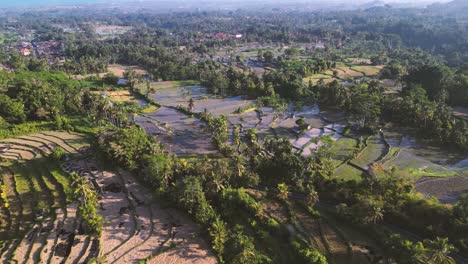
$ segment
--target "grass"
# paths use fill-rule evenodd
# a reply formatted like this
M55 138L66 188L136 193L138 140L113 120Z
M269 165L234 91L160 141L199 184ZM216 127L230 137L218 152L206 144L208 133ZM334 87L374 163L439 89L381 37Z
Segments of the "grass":
M358 66L352 66L351 69L361 72L362 72L367 76L373 76L378 75L382 68L382 66L374 66L364 65L360 65Z
M336 169L334 174L333 177L342 180L350 180L361 181L362 179L362 171L359 170L347 164L344 164Z
M381 157L385 150L385 146L383 142L381 142L379 136L372 136L367 142L367 147L352 161L356 164L364 168L368 166L370 164L376 161Z
M160 108L158 107L153 105L149 105L149 106L143 109L143 113L151 113L156 111Z
M308 81L312 81L312 85L313 83L314 85L318 83L318 81L322 79L324 81L322 82L328 83L332 82L337 79L330 75L320 74L314 74L314 75L307 77L303 79L303 82L307 84L310 82Z
M200 84L199 81L193 80L185 80L181 81L171 81L153 82L149 84L151 88L156 90L161 89L165 89L179 87L189 86L196 85ZM143 94L147 92L147 84L145 83L141 83L136 85L136 86L140 91Z
M353 153L357 144L357 140L350 138L342 138L333 144L331 149L335 154L333 158L336 162L340 164L344 161L348 159Z

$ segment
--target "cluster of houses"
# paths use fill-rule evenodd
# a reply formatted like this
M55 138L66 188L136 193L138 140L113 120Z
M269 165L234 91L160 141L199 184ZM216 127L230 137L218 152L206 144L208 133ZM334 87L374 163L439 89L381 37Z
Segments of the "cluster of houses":
M228 34L220 32L217 32L219 33L211 34L206 35L209 37L213 37L220 40L237 39L242 39L243 37L243 35L241 34Z
M63 46L61 42L56 40L46 41L32 42L23 40L14 48L23 56L30 56L34 55L40 58L45 57L47 58L49 63L55 63L56 59L63 57Z
M26 56L30 56L32 53L32 43L26 41L22 41L20 45L19 44L18 49L21 55Z

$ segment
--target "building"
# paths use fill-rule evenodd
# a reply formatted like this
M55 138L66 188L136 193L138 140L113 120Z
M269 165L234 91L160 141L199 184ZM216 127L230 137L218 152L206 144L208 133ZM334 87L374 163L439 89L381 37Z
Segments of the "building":
M20 51L21 55L26 56L32 55L31 54L31 53L30 49L26 48L22 48Z

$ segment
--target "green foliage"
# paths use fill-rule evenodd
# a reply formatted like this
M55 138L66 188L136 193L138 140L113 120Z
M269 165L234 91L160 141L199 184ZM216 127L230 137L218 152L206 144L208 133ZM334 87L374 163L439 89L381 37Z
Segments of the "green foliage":
M152 154L157 146L148 136L145 131L136 127L129 127L110 132L104 132L100 134L98 140L102 149L109 159L122 165L126 168L133 170L142 165L143 156Z
M264 215L263 211L263 207L258 203L243 189L225 189L221 194L221 207L223 208L224 214L228 217L236 217L236 214L240 211L246 211L251 215L256 216L262 218Z
M223 257L222 257L224 253L226 241L227 241L229 232L225 222L223 222L218 216L213 222L210 229L209 230L209 234L211 238L213 251L214 250L217 254L220 260L220 262L223 262Z
M49 159L50 158L53 160L58 162L63 161L63 160L65 157L67 152L62 148L60 147L54 147L49 155Z
M179 205L186 210L189 214L193 215L198 222L208 225L215 217L215 212L211 206L206 199L204 191L200 181L197 177L191 176L185 178L180 186L178 186L178 195Z
M80 199L80 206L78 211L84 221L86 230L88 234L95 237L99 237L101 234L103 225L104 225L102 216L97 212L99 204L98 201L98 195L92 184L87 180L83 178L76 174L72 174L72 186L74 190L76 197Z
M268 257L257 251L253 242L253 238L246 235L240 226L236 226L230 236L227 242L225 257L226 263L239 264L257 264L270 263L271 261Z

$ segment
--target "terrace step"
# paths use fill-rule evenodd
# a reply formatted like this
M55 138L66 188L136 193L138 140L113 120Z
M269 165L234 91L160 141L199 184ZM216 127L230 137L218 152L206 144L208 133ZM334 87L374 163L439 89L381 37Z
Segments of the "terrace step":
M74 241L72 246L71 251L66 261L68 263L76 263L76 264L80 263L80 260L84 260L85 256L89 254L89 250L91 245L91 240L89 236L85 235L75 235Z
M30 135L30 136L42 141L47 142L58 145L59 147L63 148L66 152L71 153L75 153L79 152L77 150L62 139L58 137L44 134L42 133L36 133L38 134L34 134Z
M19 263L26 264L29 259L29 255L36 238L39 234L42 227L42 223L38 223L34 224L30 231L22 238L21 242L15 250L11 259L14 263Z
M130 216L131 230L128 238L122 243L106 255L108 261L112 263L113 261L112 255L116 252L120 252L126 245L128 245L130 240L134 237L136 233L139 228L137 218L136 210L136 206L137 206L129 192L127 184L128 183L119 172L115 173L115 174L123 188L123 192L125 195L126 201L129 206L128 207L130 211ZM119 226L119 228L121 224L120 222Z
M17 138L10 138L8 139L4 139L0 141L1 143L14 144L21 146L29 147L37 151L34 152L44 155L50 153L50 149L45 145L42 143L35 141L25 139Z
M52 251L49 258L49 262L54 263L64 263L68 256L71 248L73 244L75 234L77 213L78 203L74 202L67 205L66 211L63 223L58 230L58 235L55 240L53 244L53 253Z
M137 222L137 230L136 235L131 238L125 246L121 247L118 251L113 253L108 256L108 260L112 262L122 262L124 263L132 259L144 259L147 255L157 253L158 248L154 245L160 244L163 239L164 241L164 236L160 236L155 229L155 221L153 218L153 212L151 205L152 195L146 189L139 186L135 180L127 173L123 171L118 172L122 177L129 192L136 209L136 214L138 215ZM152 248L145 245L152 245Z
M120 179L115 173L104 171L100 171L99 173L93 176L97 179L97 183L102 191L100 202L101 207L99 211L103 218L104 222L101 239L107 243L103 245L102 254L105 256L115 251L125 244L135 233L135 216L131 209L130 201L124 191L125 187Z
M63 224L65 220L65 212L66 212L63 208L55 209L55 213L56 217L52 225L52 227L45 240L45 244L40 253L39 259L41 264L44 263L49 263L50 259L52 258L53 252L59 233L59 232L62 228Z
M19 232L19 230L22 214L23 209L19 194L16 188L16 184L14 176L6 169L2 167L0 169L3 179L3 183L4 183L7 196L7 199L9 202L11 210L10 211L10 220L11 218L10 232L17 233Z

